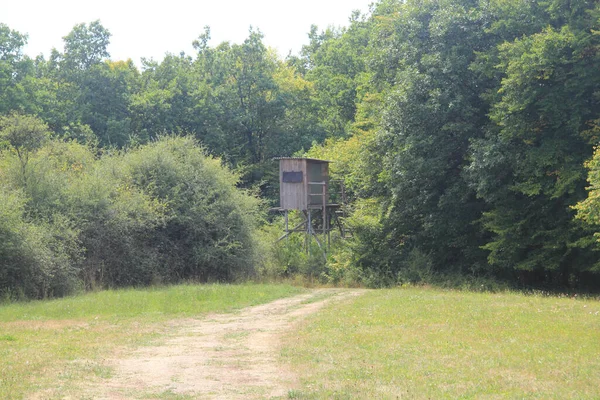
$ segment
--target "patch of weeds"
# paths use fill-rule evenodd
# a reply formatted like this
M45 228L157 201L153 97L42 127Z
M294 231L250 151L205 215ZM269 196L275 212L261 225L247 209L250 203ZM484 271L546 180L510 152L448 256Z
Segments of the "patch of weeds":
M288 391L287 398L290 399L305 399L306 397L301 391L293 389L292 389Z
M248 336L249 336L250 332L248 331L237 331L235 332L231 332L224 335L224 339L230 339L232 340L244 338Z
M194 395L175 393L170 389L159 393L145 393L139 396L140 398L149 399L155 399L176 400L192 400L197 398Z
M17 341L17 338L15 336L9 335L0 335L0 341L5 341L12 342Z
M113 368L105 366L100 365L96 365L91 369L94 375L100 378L104 379L108 379L112 377L113 375Z

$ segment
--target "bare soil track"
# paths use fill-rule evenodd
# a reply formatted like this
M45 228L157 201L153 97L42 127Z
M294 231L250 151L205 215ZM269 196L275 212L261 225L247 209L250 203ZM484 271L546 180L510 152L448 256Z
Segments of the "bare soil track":
M111 378L86 386L83 397L96 399L171 398L181 395L191 398L212 399L242 399L287 397L288 392L298 386L293 374L278 362L281 334L294 328L295 322L315 312L331 301L337 301L362 294L363 290L317 289L308 293L241 310L235 313L211 315L199 320L172 321L168 337L159 344L141 348L108 361L114 372Z

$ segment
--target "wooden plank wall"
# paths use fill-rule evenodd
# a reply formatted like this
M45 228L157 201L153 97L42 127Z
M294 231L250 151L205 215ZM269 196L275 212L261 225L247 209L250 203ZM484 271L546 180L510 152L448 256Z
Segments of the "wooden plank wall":
M307 210L307 181L308 183L306 160L298 159L280 159L280 206L284 209L293 210L291 209L302 210ZM291 172L293 171L301 171L303 175L303 179L302 183L283 183L283 172Z

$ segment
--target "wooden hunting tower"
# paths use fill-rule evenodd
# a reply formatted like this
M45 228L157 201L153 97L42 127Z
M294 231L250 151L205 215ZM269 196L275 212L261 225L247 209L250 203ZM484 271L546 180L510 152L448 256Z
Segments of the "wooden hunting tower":
M346 237L346 232L342 224L345 214L346 197L343 182L337 180L334 186L341 191L333 193L335 198L339 199L340 203L330 203L329 161L310 158L281 157L276 159L279 163L280 207L272 210L284 212L285 220L285 233L279 240L286 238L293 232L304 232L306 236L305 245L308 252L310 240L312 236L325 253L325 247L317 237L317 233L323 233L326 246L330 244L330 233L334 222L340 229L341 237ZM300 224L290 229L288 225L288 214L289 210L297 210L302 212L304 219Z
M329 161L307 158L278 158L280 165L279 173L280 187L280 207L284 210L298 210L305 211L310 209L321 208L327 205L328 201L329 173Z

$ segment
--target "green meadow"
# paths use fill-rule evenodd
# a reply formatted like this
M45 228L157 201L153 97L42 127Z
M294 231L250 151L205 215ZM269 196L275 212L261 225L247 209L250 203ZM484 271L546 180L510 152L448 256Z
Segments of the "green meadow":
M461 398L516 399L528 398L551 399L600 399L600 304L599 300L510 293L479 293L420 288L371 291L351 302L337 304L305 321L298 330L288 334L282 356L300 376L300 389L291 391L288 397L307 399L371 399L454 399Z
M298 385L290 390L287 397L299 399L424 399L487 398L592 399L600 397L600 303L597 299L561 296L529 295L514 292L488 293L410 287L367 291L359 297L333 303L300 322L284 336L280 359L298 376ZM111 377L112 371L103 360L123 351L152 343L168 332L170 321L183 318L200 318L209 313L233 312L238 309L301 293L304 289L286 285L245 284L241 285L188 285L147 289L110 290L55 300L0 305L0 398L25 398L58 387L52 394L70 395L83 381Z

